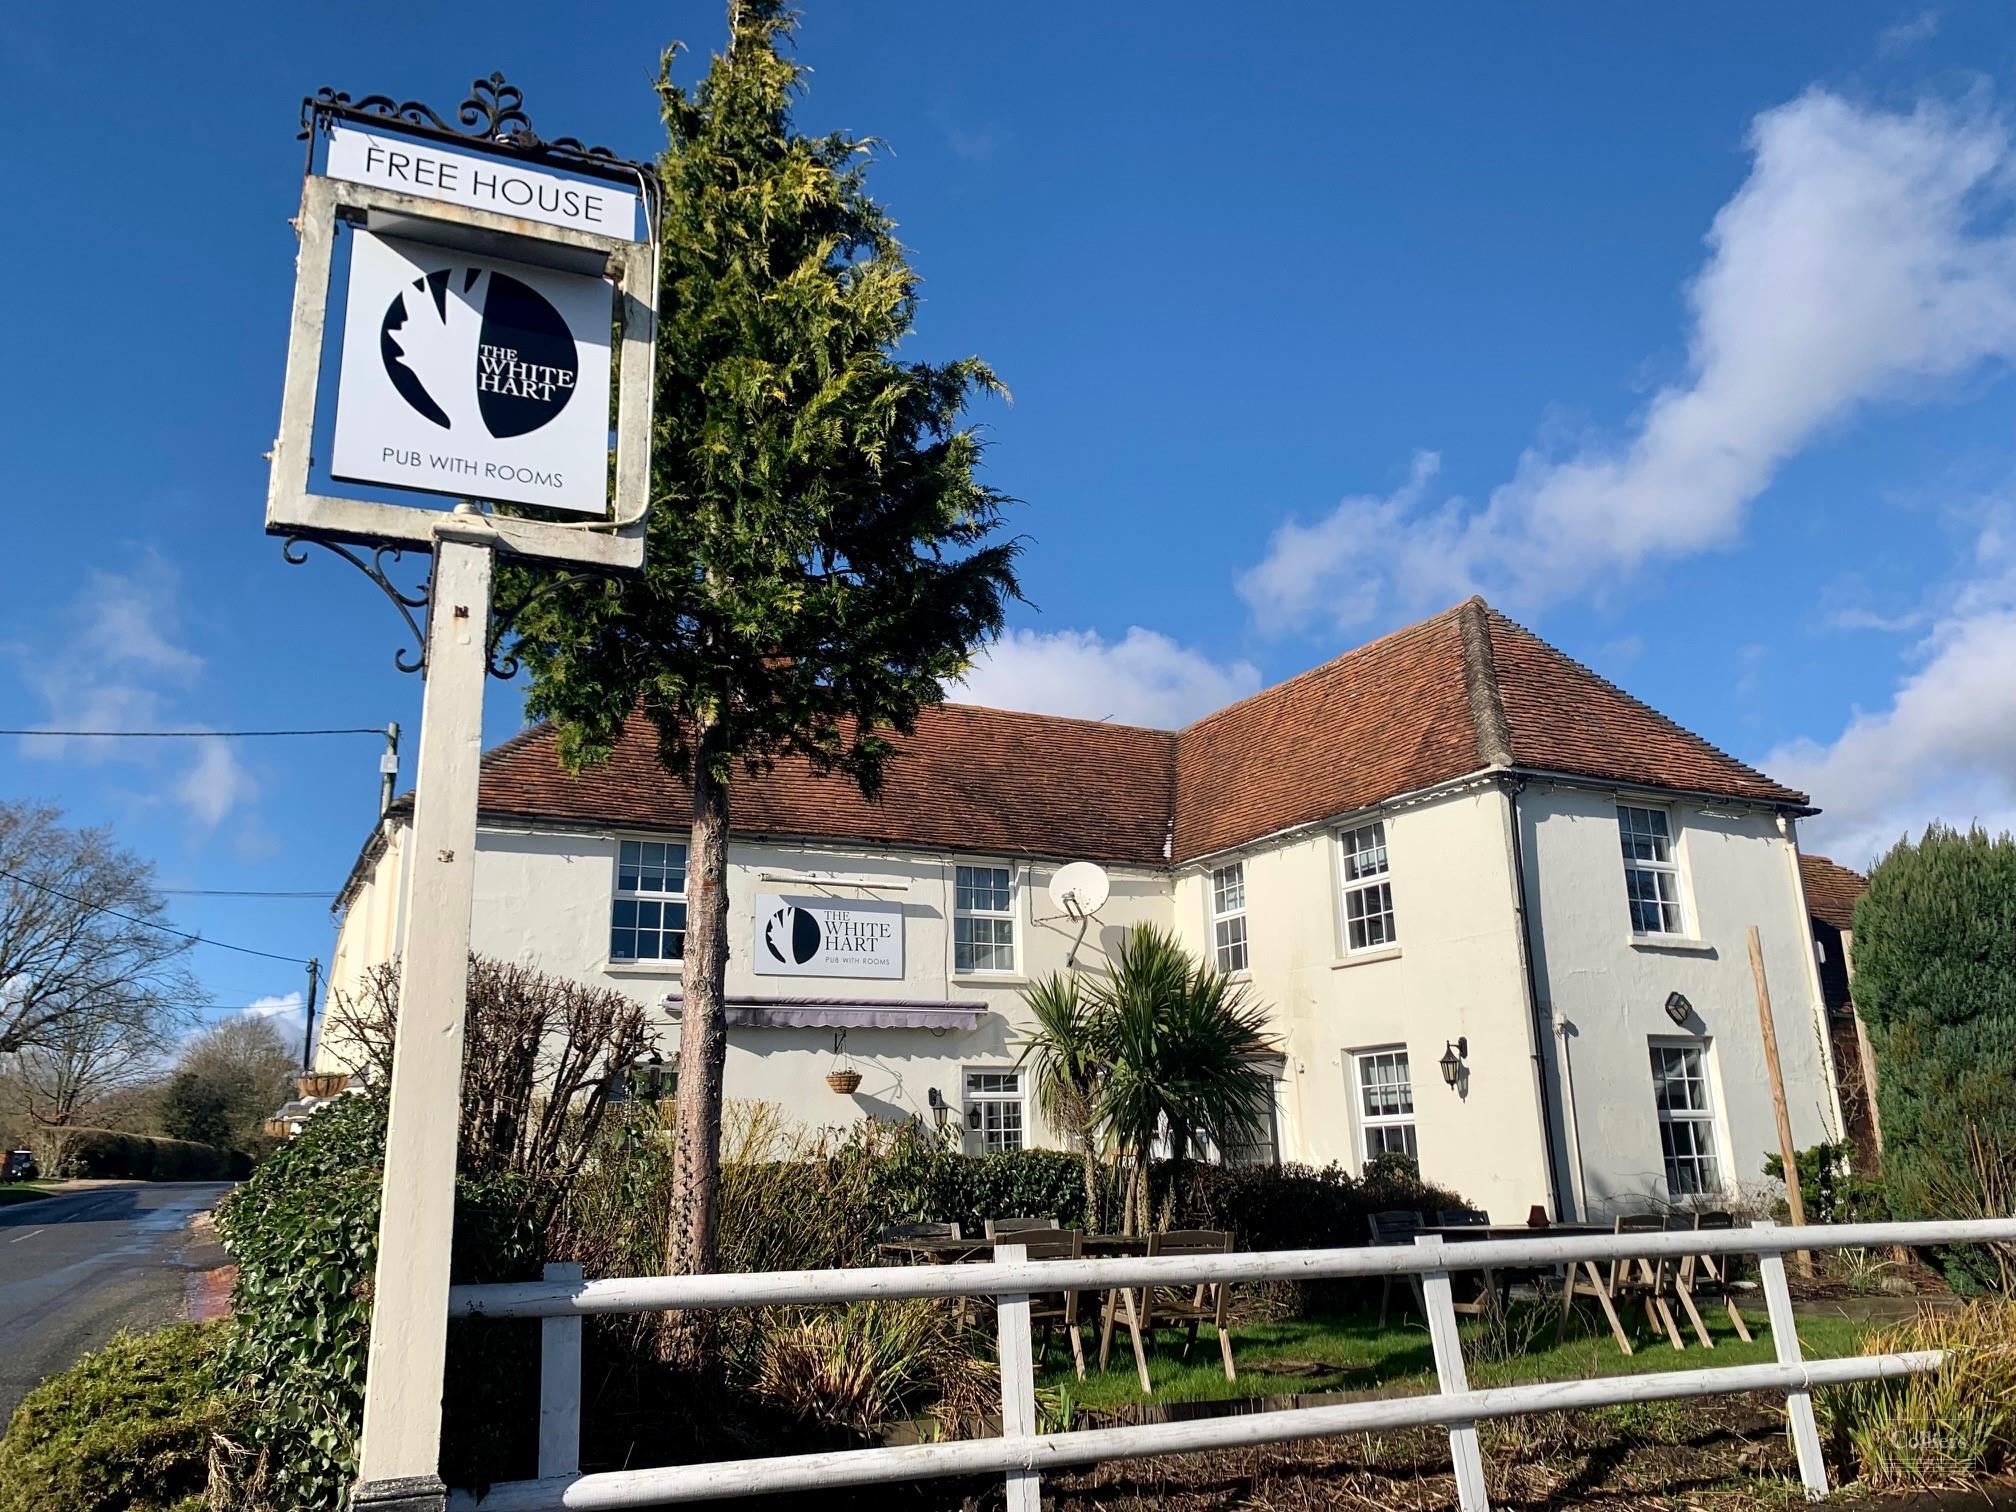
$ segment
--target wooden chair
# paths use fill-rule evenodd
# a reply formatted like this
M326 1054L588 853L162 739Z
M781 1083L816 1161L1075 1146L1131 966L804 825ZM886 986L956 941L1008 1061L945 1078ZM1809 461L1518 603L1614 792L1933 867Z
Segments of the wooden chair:
M1015 1217L989 1218L984 1221L985 1237L991 1241L1005 1235L1035 1230L1058 1231L1058 1224L1054 1215L1041 1217Z
M1425 1227L1421 1214L1412 1210L1395 1210L1372 1214L1370 1220L1370 1242L1373 1246L1412 1245ZM1378 1325L1382 1330L1386 1325L1396 1277L1390 1274L1383 1277ZM1424 1291L1418 1274L1408 1274L1406 1280L1415 1298L1418 1311L1425 1320L1427 1314Z
M1725 1252L1708 1250L1686 1256L1675 1273L1675 1289L1696 1330L1707 1343L1706 1332L1694 1299L1700 1295L1721 1297L1735 1331L1744 1342L1751 1342L1752 1337L1738 1308L1732 1291L1736 1257ZM1727 1232L1735 1228L1734 1216L1726 1211L1710 1211L1694 1214L1692 1228L1701 1233Z
M1195 1288L1144 1288L1139 1327L1142 1337L1151 1341L1158 1322L1177 1328L1188 1327L1182 1357L1187 1360L1202 1322L1211 1322L1217 1331L1224 1373L1229 1382L1237 1379L1227 1321L1228 1286L1222 1282L1196 1284ZM1147 1255L1194 1255L1230 1253L1234 1239L1230 1231L1178 1230L1149 1236Z
M1039 1359L1046 1361L1052 1330L1060 1325L1069 1341L1078 1378L1086 1378L1086 1363L1082 1342L1078 1333L1080 1292L1071 1290L1058 1293L1030 1295L1030 1319L1032 1326L1041 1324L1042 1334ZM998 1234L994 1241L997 1254L1002 1245L1022 1245L1029 1261L1077 1259L1083 1255L1082 1234L1077 1230L1052 1228L1023 1228Z
M1613 1300L1613 1288L1623 1272L1622 1262L1612 1262L1608 1280L1596 1259L1568 1263L1562 1291L1562 1310L1556 1337L1557 1346L1564 1338L1577 1296L1586 1294L1597 1301L1622 1353L1628 1356L1634 1353L1632 1345L1622 1325ZM1613 1232L1628 1232L1625 1224L1637 1221L1618 1217Z
M1649 1258L1640 1256L1612 1259L1608 1287L1613 1301L1636 1300L1642 1304L1649 1324L1655 1333L1663 1332L1676 1350L1684 1350L1685 1345L1668 1301L1671 1294L1672 1264L1668 1257ZM1662 1233L1667 1231L1667 1219L1658 1213L1618 1217L1613 1231L1618 1235Z

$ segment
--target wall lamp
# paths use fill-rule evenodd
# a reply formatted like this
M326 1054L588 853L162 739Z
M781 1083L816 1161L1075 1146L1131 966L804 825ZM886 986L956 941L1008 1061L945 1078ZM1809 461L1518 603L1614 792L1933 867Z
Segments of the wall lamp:
M928 1089L927 1098L927 1105L932 1115L935 1128L942 1132L946 1124L950 1110L940 1090L934 1086Z
M1438 1063L1445 1085L1453 1089L1457 1088L1467 1069L1464 1063L1467 1059L1468 1052L1467 1035L1452 1042L1445 1041L1445 1052Z
M1676 990L1670 993L1663 1004L1667 1015L1676 1026L1686 1026L1693 1012L1692 1005L1684 994Z

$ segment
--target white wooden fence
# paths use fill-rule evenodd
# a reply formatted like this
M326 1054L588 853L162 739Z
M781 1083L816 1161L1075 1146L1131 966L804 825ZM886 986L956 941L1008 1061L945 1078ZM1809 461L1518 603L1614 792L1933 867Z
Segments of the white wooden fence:
M1811 1402L1811 1388L1935 1370L1943 1358L1938 1350L1802 1362L1782 1258L1789 1251L2016 1241L2016 1219L2000 1219L1629 1234L1446 1243L1430 1235L1414 1246L1028 1262L1020 1246L1002 1244L989 1264L582 1280L577 1266L549 1266L544 1281L456 1287L451 1298L452 1316L543 1319L537 1480L495 1484L482 1496L456 1491L449 1504L460 1512L643 1508L720 1498L986 1474L1004 1475L1009 1512L1035 1512L1044 1471L1114 1459L1227 1448L1342 1434L1441 1425L1448 1429L1461 1509L1485 1512L1488 1504L1477 1422L1537 1412L1755 1391L1785 1394L1801 1478L1811 1500L1829 1489ZM988 1295L998 1300L1003 1432L1001 1437L589 1474L578 1473L582 1317L587 1314L848 1302ZM1218 1418L1049 1434L1037 1433L1029 1320L1030 1293L1415 1274L1421 1276L1440 1389L1425 1395ZM1451 1272L1697 1253L1756 1255L1778 1362L1473 1390L1468 1385L1452 1303Z

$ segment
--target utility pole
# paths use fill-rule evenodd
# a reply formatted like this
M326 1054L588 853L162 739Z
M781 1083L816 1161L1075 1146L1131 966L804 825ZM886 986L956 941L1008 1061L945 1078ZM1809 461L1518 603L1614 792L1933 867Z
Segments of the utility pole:
M312 1069L312 1052L318 995L319 958L311 958L307 963L307 989L305 1001L305 1022L301 1064L304 1071Z
M386 814L394 796L399 766L398 752L400 728L396 720L386 726L386 748L380 759L379 769L381 777L379 812L381 818Z
M1757 1000L1761 1034L1779 1141L1791 1220L1794 1226L1805 1226L1805 1218L1796 1149L1792 1135L1772 1006L1758 928L1753 925L1748 928L1748 948ZM1811 1252L1802 1250L1795 1255L1802 1274L1810 1278L1814 1273Z

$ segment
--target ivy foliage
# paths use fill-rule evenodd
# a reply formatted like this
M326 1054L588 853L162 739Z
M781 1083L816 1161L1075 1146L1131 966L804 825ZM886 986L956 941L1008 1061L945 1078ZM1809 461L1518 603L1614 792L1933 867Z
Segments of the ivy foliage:
M231 1401L215 1391L213 1356L222 1326L186 1324L147 1334L122 1333L30 1392L17 1408L0 1443L0 1512L194 1512L203 1505L212 1435L229 1424Z
M339 1509L354 1479L369 1339L386 1116L382 1094L343 1097L308 1121L300 1136L281 1147L217 1211L218 1228L238 1267L231 1328L218 1360L218 1380L243 1398L230 1435L247 1453L239 1471L245 1505ZM510 1476L526 1457L524 1425L537 1410L525 1332L492 1324L451 1330L443 1469L461 1485ZM529 1221L522 1183L507 1175L458 1179L454 1248L457 1281L524 1280L538 1273L539 1240Z
M567 584L540 598L520 618L518 653L532 675L527 712L558 724L561 757L574 765L606 758L634 709L650 714L667 768L684 773L698 754L717 782L791 752L875 790L891 748L879 730L904 730L969 663L971 648L1000 628L1004 599L1015 594L1015 542L991 539L1008 499L976 478L982 442L960 419L970 399L1002 392L993 372L976 357L941 364L900 362L894 352L914 323L917 283L888 216L866 192L872 142L838 132L810 138L793 130L790 109L804 73L785 53L795 22L781 0L737 0L729 46L692 92L671 80L676 46L665 55L657 88L670 145L658 165L664 196L651 521L642 580ZM506 566L499 597L519 601L547 579Z
M1877 1062L1885 1186L1897 1218L2005 1215L2016 1200L2016 965L2016 839L1934 825L1916 842L1900 841L1871 872L1869 887L1856 906L1853 942L1855 1005L1868 1024ZM2000 1279L1982 1251L1949 1255L1949 1274L1958 1286Z

